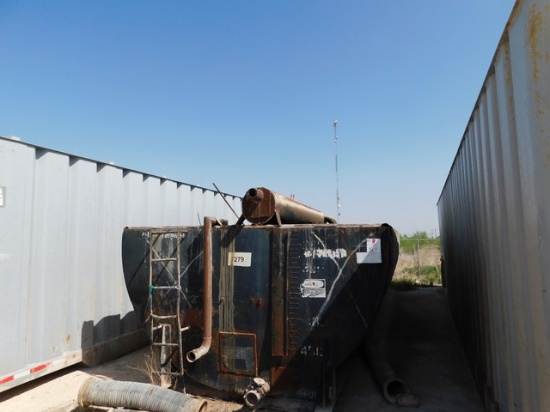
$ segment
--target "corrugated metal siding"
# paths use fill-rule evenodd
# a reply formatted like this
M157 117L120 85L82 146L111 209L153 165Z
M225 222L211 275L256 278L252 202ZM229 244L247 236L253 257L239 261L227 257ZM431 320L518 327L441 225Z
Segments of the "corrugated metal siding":
M0 137L0 185L3 191L3 206L0 202L0 275L1 285L0 314L3 321L0 342L0 392L38 376L84 360L91 363L132 350L143 336L126 292L120 254L122 230L126 226L195 225L206 215L224 218L234 223L236 218L219 194L210 190L30 145ZM240 211L240 197L226 196L235 211Z
M517 2L497 51L438 203L446 286L454 315L477 381L489 411L497 407L501 411L550 411L550 279L550 5L547 1L531 0Z

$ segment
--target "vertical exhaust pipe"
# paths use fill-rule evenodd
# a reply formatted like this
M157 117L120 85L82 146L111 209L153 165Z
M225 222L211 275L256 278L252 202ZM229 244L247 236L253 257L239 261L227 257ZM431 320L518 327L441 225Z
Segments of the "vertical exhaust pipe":
M226 224L225 220L221 222L215 218L209 217L204 217L204 239L203 264L204 268L203 287L203 337L201 346L192 350L187 353L186 358L188 362L192 363L198 360L208 352L211 346L212 336L212 277L213 273L212 250L212 229L214 225Z

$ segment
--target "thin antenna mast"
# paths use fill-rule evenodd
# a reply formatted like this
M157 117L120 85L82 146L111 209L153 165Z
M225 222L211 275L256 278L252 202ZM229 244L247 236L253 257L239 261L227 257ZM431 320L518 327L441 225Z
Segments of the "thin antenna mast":
M335 159L336 181L336 192L337 214L337 218L336 216L337 223L339 223L340 215L340 203L339 190L338 167L338 146L337 125L338 121L334 120L333 124L334 130L335 155Z

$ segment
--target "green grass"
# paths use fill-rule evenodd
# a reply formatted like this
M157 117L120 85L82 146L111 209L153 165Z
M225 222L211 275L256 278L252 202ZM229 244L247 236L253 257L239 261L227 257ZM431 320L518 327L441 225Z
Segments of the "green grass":
M412 237L403 236L400 240L400 255L398 265L392 281L392 288L399 290L411 290L417 287L426 286L441 285L441 269L439 257L440 253L440 238L428 238L426 233L422 232L418 232Z
M439 247L440 243L439 238L431 239L423 239L401 238L400 243L400 252L408 254L412 254L416 253L417 249L420 248L420 249L428 247L433 246Z

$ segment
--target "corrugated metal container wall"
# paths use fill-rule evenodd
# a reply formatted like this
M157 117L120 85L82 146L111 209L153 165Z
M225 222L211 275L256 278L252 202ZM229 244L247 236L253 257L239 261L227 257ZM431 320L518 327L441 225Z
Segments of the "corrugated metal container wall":
M0 138L0 276L2 293L0 314L3 321L0 342L0 392L44 374L84 360L90 364L131 351L147 341L135 317L126 291L121 260L121 239L124 226L196 225L206 215L224 218L234 223L236 218L217 192L37 147L9 139ZM226 196L235 211L240 211L240 197Z
M445 280L451 306L473 370L488 410L550 411L550 227L550 4L546 0L517 1L498 48L438 203Z

